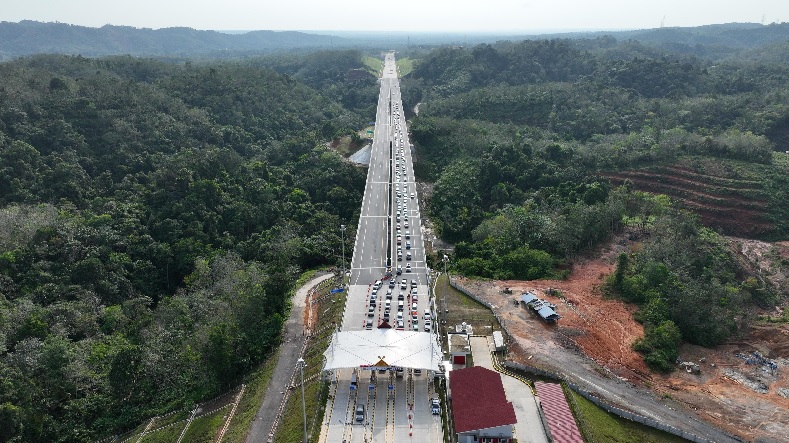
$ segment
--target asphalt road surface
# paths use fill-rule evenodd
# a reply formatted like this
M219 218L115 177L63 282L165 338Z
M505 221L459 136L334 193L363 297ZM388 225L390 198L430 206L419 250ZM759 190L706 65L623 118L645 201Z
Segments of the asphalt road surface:
M386 293L391 290L390 326L405 330L432 331L432 327L426 327L425 310L432 310L428 292L428 284L423 237L409 141L393 54L386 54L382 78L371 155L366 185L352 258L348 298L341 328L345 330L361 330L377 327L385 318ZM335 371L319 441L333 443L412 442L443 443L443 432L439 415L433 415L430 410L430 399L435 396L433 382L428 370L418 373L407 369L400 378L391 373L348 369ZM376 280L384 280L377 292L377 301L371 311L370 297ZM403 303L402 324L398 324L397 307L401 293ZM365 410L364 418L357 421L355 411L362 404ZM352 389L351 380L355 370L359 383ZM392 271L392 279L384 279L388 268ZM399 266L402 275L395 275ZM390 280L396 281L390 289Z

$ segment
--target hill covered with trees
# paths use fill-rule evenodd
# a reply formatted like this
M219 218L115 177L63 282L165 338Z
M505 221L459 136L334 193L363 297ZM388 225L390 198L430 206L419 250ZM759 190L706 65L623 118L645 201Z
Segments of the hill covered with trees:
M749 274L721 234L783 240L789 236L789 161L785 153L789 70L780 57L755 59L729 49L724 59L714 61L641 43L601 37L589 40L556 39L441 48L424 55L404 84L410 106L422 102L410 128L417 146L416 174L434 185L429 204L430 216L442 238L455 243L454 270L467 275L499 279L534 279L563 276L574 258L626 229L636 229L649 246L621 263L620 279L610 285L610 293L644 305L640 319L647 325L647 337L640 347L654 368L669 369L679 339L707 346L723 342L743 325L733 322L752 306L771 306L779 297L762 276ZM765 54L759 46L752 53Z
M296 48L307 49L328 48L334 44L342 45L342 38L291 31L254 31L238 34L231 34L214 31L197 30L185 27L154 29L109 25L96 28L59 23L46 23L32 21L0 22L0 61L22 56L46 53L53 53L88 56L125 55L181 57L236 55L243 53L267 53Z
M0 226L0 437L1 441L40 442L92 441L127 429L150 416L197 402L236 384L269 353L278 342L290 288L301 270L339 263L341 244L340 224L355 227L366 174L324 147L327 140L360 127L371 119L367 102L376 102L375 79L334 79L315 72L312 83L262 67L269 62L255 61L214 64L174 64L128 57L95 59L61 56L37 56L0 64ZM360 53L346 53L323 57L328 70L363 69ZM358 87L358 98L340 103L340 97L315 88L322 81ZM293 65L311 63L305 58L292 60Z

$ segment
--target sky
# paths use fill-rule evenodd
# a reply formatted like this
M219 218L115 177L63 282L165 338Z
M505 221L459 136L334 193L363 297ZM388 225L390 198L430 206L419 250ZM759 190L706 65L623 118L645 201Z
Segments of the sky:
M15 22L22 20L65 23L93 27L109 24L153 29L182 26L205 30L310 30L436 32L520 32L524 33L589 30L645 29L658 27L691 26L736 22L768 23L789 21L789 0L490 0L399 0L388 2L372 0L0 0L0 21Z

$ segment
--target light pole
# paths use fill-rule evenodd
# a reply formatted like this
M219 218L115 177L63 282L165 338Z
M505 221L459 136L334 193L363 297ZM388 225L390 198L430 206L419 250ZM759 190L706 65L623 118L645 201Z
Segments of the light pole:
M303 358L299 358L297 362L300 370L301 386L301 396L303 416L304 443L308 443L307 429L306 414L305 397L304 388L304 380L303 373L306 363Z
M344 242L344 234L346 227L347 226L343 224L341 225L342 245L342 277L344 280L345 274L345 254L344 249L345 251Z
M443 255L443 259L445 270L445 274L448 280L448 284L450 283L449 274L448 276L447 268L447 264L449 260L447 254ZM448 311L446 301L446 292L448 291L444 291L443 303L444 305L444 322L446 322L446 315Z

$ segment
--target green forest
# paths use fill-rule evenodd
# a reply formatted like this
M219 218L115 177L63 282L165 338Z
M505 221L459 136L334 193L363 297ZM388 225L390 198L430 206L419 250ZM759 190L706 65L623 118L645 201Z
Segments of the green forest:
M373 118L378 89L374 76L346 80L347 69L364 69L360 52L344 51L283 60L248 60L217 63L174 63L129 57L91 58L51 55L34 56L0 64L0 277L0 441L29 442L92 441L127 430L151 416L195 404L240 383L244 375L260 364L278 343L290 289L302 270L323 266L340 266L342 223L350 227L345 239L354 238L366 173L325 147L332 138L358 130Z
M637 319L645 324L647 336L634 345L654 370L671 370L681 340L710 347L736 334L747 309L752 306L771 307L780 297L764 279L751 275L726 244L725 234L776 240L789 237L789 160L784 152L789 146L789 69L784 62L787 46L770 46L773 57L754 57L766 49L717 51L715 60L641 43L603 37L582 40L554 39L440 48L426 53L403 83L405 109L420 107L410 126L416 146L416 175L434 184L429 204L431 219L441 237L455 245L452 268L463 275L497 279L563 278L570 272L573 259L628 229L643 240L644 248L620 260L617 277L606 285L606 293L641 305Z

